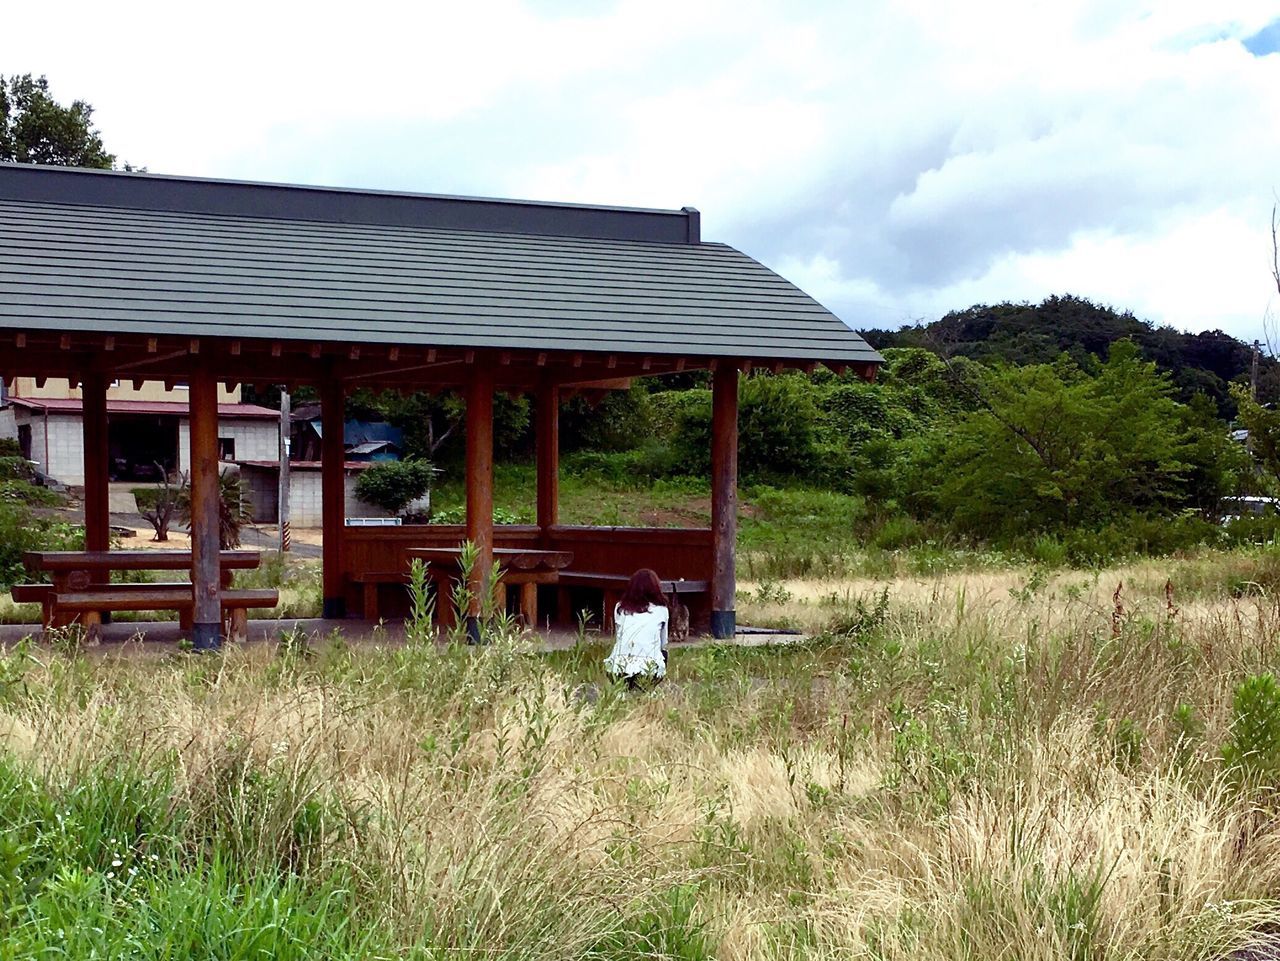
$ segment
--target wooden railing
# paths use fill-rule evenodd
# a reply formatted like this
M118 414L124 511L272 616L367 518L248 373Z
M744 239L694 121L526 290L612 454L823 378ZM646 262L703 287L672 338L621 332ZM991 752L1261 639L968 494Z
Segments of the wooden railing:
M556 525L544 532L534 525L502 525L494 527L494 547L540 547L573 552L574 558L567 570L600 574L629 575L641 567L653 568L663 579L709 580L713 568L712 535L710 529L678 528L600 527ZM349 610L362 609L362 588L355 578L372 574L393 574L406 571L410 563L405 551L411 547L457 547L466 537L465 525L406 525L398 527L343 528L342 566Z

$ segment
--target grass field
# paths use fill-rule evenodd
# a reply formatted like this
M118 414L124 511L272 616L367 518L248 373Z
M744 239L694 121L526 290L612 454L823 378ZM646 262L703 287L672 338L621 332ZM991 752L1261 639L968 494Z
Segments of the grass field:
M623 696L603 682L598 644L545 656L525 651L514 636L485 649L350 649L336 636L198 657L145 658L18 649L0 663L0 957L259 958L1070 958L1221 958L1280 926L1280 697L1264 676L1275 668L1280 555L1263 552L1203 556L1086 573L997 567L944 572L765 580L743 584L741 619L807 627L814 639L790 647L676 649L669 681L652 694Z

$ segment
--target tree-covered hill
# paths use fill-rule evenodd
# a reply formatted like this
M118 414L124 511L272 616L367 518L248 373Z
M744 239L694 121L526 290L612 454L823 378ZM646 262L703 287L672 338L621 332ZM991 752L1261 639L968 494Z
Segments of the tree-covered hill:
M1014 304L978 305L951 312L933 323L894 330L867 329L862 333L876 348L915 346L928 348L945 356L964 356L983 361L1000 360L1019 365L1051 363L1065 352L1079 363L1105 359L1111 343L1128 338L1138 345L1143 357L1169 373L1183 401L1198 392L1211 397L1224 417L1235 413L1228 386L1231 382L1249 380L1253 347L1218 329L1193 334L1141 320L1128 311L1121 312L1074 295L1052 296L1039 304ZM1259 364L1259 394L1264 401L1280 400L1280 365L1263 355Z

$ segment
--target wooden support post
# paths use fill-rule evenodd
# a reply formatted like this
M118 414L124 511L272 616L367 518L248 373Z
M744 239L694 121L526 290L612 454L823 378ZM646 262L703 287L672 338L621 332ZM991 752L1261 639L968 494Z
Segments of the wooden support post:
M91 372L83 375L82 382L84 482L85 548L90 551L105 551L109 549L109 452L106 378L101 373Z
M494 372L486 357L472 369L467 391L466 410L466 469L467 537L478 549L478 556L470 577L471 605L467 622L468 637L473 644L480 640L479 616L483 592L489 588L493 562L493 438Z
M735 558L736 540L738 439L738 368L736 363L721 361L713 373L712 474L712 515L713 567L711 587L711 634L718 639L731 639L736 631L735 597L736 587Z
M536 399L537 512L537 523L540 529L540 538L544 546L548 546L550 529L558 524L559 436L559 388L554 385L546 385L539 390Z
M110 546L109 495L109 438L107 404L107 380L101 373L87 372L82 377L82 433L84 489L85 549L93 551L108 551ZM86 617L92 615L104 623L110 623L111 612L86 612ZM107 581L104 577L94 583L99 586Z
M345 454L344 435L345 421L343 384L331 373L320 385L322 444L321 460L322 501L323 618L338 619L345 617L345 588L342 567L342 544L345 520Z
M192 580L194 596L191 639L196 651L220 648L222 631L219 522L220 508L218 436L217 381L208 370L195 370L189 378L189 402Z

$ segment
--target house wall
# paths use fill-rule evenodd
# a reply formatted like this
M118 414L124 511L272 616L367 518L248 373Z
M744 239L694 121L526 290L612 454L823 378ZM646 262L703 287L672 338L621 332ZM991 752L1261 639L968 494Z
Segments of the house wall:
M40 470L65 484L82 485L84 481L84 456L83 435L80 415L49 414L46 427L46 415L13 408L14 430L11 436L17 438L17 425L30 424L32 434L31 459L38 464Z
M108 388L108 400L158 401L187 403L188 391L184 386L166 390L162 381L144 381L135 390L131 381L123 380ZM73 386L69 380L61 378L50 378L41 386L37 388L35 379L30 377L17 377L9 395L14 397L36 399L82 399L82 392L78 386ZM238 384L232 391L220 384L218 390L219 403L241 403L241 388Z
M279 451L279 425L276 419L240 419L220 419L218 426L218 439L235 439L235 460L262 460L277 461ZM190 471L190 435L188 418L182 418L179 423L178 456L178 469L183 472Z
M295 465L290 473L290 524L297 528L318 528L323 526L321 471L313 467L300 467ZM245 464L240 469L250 500L250 509L253 520L259 523L276 523L278 519L278 474L276 468ZM345 495L344 516L384 517L393 516L388 512L362 501L355 493L355 486L360 470L348 470L344 479Z

